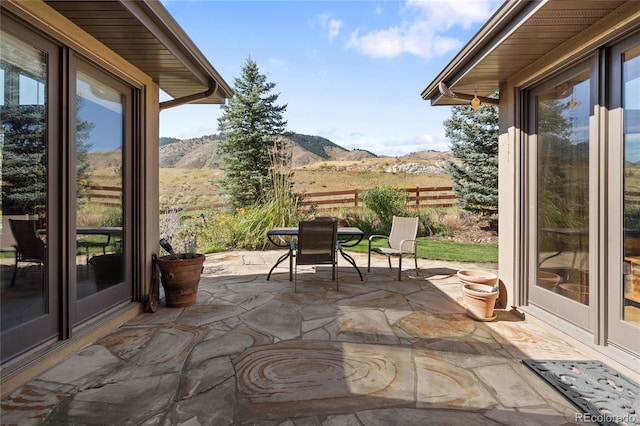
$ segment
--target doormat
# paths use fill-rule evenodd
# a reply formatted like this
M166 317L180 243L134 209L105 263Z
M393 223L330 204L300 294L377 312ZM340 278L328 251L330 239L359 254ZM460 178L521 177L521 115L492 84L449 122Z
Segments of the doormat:
M541 360L523 360L524 364L546 381L583 412L583 414L577 413L576 422L597 423L604 426L625 425L640 425L640 388L637 383L621 375L611 368L599 361Z

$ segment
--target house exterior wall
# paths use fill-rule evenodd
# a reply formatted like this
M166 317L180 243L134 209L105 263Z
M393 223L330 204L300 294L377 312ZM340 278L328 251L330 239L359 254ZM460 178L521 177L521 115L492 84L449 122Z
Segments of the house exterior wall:
M70 339L46 344L40 349L32 350L2 365L2 391L7 392L47 369L78 349L98 339L142 311L144 301L149 292L151 273L151 254L157 251L158 244L159 200L158 164L159 148L159 86L147 75L41 1L3 0L2 5L3 11L24 22L24 26L41 33L59 45L67 47L87 59L91 63L139 90L141 104L135 108L138 115L140 143L133 147L138 159L133 165L131 191L134 195L133 201L139 214L132 220L132 249L130 253L134 294L130 303L111 310L91 321L91 325L75 331Z

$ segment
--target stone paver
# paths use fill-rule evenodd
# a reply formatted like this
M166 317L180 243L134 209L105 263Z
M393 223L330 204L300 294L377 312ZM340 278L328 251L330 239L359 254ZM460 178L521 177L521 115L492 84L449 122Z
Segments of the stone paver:
M3 425L75 424L166 425L360 426L413 425L574 425L577 409L520 363L523 358L586 359L593 355L567 337L539 322L500 310L496 322L475 322L465 315L455 271L469 265L421 260L419 273L408 269L398 283L396 269L390 270L384 257L374 257L371 272L366 273L366 255L353 255L365 274L363 283L349 265L340 263L340 291L336 291L328 268L305 267L299 271L297 293L288 279L288 261L277 267L269 282L265 277L281 251L232 251L208 256L195 306L169 309L162 304L157 313L141 315L3 398L0 415Z

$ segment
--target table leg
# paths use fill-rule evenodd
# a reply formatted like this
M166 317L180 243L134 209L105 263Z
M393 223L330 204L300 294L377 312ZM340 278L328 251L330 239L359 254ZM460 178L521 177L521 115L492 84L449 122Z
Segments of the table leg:
M356 264L354 259L349 255L347 254L340 248L339 251L342 257L346 260L355 268L358 273L360 277L361 281L363 281L363 277L360 270L359 269Z
M274 265L270 270L267 277L267 280L269 280L271 275L273 271L278 265L291 256L291 251L287 251L286 253L280 256L280 257ZM291 268L290 269L290 276L289 280L292 281L292 277Z

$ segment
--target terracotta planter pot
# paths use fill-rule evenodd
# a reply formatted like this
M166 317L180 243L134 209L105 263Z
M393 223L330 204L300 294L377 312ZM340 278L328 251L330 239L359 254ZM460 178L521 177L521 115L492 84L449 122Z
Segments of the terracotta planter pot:
M196 300L199 282L203 269L203 264L206 258L203 254L179 254L159 257L157 261L161 276L161 282L164 290L166 305L169 307L184 307L192 305Z
M471 284L482 284L492 286L496 285L498 279L497 275L488 271L482 270L474 270L471 269L467 270L460 270L457 272L457 276L460 280L462 284L470 283Z
M546 289L555 291L555 287L562 282L562 277L559 275L551 272L545 271L538 271L537 279L537 285Z
M589 304L589 298L588 287L585 285L570 283L563 283L558 285L559 293L565 296L582 304Z
M466 314L473 319L481 321L491 321L495 319L494 309L499 293L498 291L492 292L492 286L481 284L464 283L462 288L463 300L466 306Z

